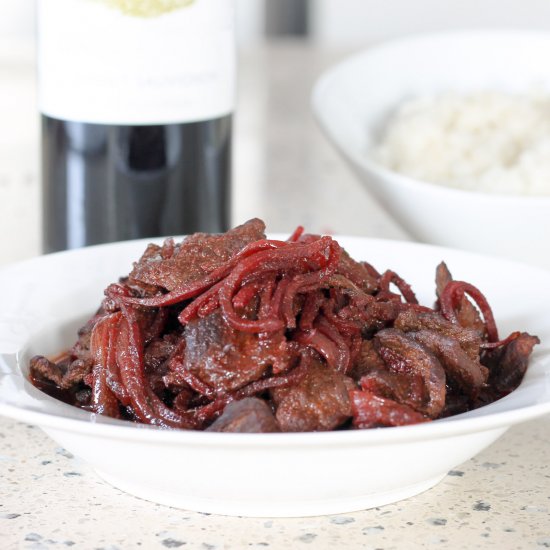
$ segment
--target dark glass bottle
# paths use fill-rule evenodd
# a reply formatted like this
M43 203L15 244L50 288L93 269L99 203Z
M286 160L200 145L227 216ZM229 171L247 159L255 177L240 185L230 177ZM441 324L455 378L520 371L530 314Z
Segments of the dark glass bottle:
M60 120L42 115L43 152L43 219L44 251L49 252L88 245L128 239L192 233L196 231L219 232L228 230L230 211L231 116L193 123L156 126L112 126Z
M172 11L147 14L126 13L109 4L88 0L39 0L39 71L42 118L43 242L45 252L128 239L192 233L196 231L219 232L227 230L230 222L231 151L234 63L231 2L227 0L193 0ZM101 27L102 44L96 54L89 46L90 42L67 27L76 16L90 20L90 27L82 30L85 35ZM110 60L104 43L115 45L117 53ZM73 52L63 47L59 32L67 45L75 41ZM55 18L56 11L67 18L62 22ZM125 0L125 8L133 4Z

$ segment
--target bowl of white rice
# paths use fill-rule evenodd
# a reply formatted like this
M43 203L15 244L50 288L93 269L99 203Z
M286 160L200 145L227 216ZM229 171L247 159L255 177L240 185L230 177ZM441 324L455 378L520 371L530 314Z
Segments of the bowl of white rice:
M517 259L550 268L550 137L550 32L492 30L488 31L456 31L407 37L367 49L345 60L322 75L315 86L312 98L314 112L325 133L351 165L369 191L415 240Z

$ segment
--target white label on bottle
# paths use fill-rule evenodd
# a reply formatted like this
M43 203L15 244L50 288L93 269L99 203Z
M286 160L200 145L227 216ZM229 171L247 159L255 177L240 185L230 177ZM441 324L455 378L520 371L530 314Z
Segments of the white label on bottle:
M226 0L38 0L38 35L39 99L41 112L54 118L104 124L161 124L200 121L227 115L233 110L235 98L235 57L233 1ZM165 12L129 13L123 9L155 9Z

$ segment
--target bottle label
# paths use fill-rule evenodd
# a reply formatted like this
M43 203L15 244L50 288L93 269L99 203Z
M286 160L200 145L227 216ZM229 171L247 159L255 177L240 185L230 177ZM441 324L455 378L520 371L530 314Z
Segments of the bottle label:
M53 118L103 124L123 125L184 123L211 119L227 115L233 110L235 98L235 54L233 2L229 0L38 0L38 39L39 101L41 112Z

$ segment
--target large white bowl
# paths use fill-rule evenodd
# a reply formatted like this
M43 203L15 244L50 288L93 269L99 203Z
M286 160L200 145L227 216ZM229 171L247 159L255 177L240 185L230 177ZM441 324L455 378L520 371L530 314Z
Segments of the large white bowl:
M78 326L96 309L105 287L126 272L145 247L144 240L96 247L41 257L0 270L0 414L38 425L58 443L91 464L104 479L123 490L152 501L188 509L232 515L265 516L297 516L340 513L381 505L405 498L430 488L445 476L448 471L490 445L512 425L550 412L550 279L545 271L506 261L426 245L342 237L338 240L355 258L367 260L380 269L391 267L412 284L422 304L434 303L434 268L444 258L456 278L469 280L481 288L493 306L502 335L516 329L526 330L542 338L520 387L504 399L483 408L451 418L415 426L325 433L243 434L160 430L91 414L58 401L42 393L28 382L28 360L33 354L57 353L73 343Z
M457 31L445 33L415 36L398 40L370 48L342 62L322 75L313 90L312 101L314 113L327 135L349 162L368 189L405 229L416 239L424 242L500 255L550 267L550 255L547 242L550 231L550 197L505 196L464 191L416 180L389 170L369 158L369 151L380 138L380 133L390 113L404 100L418 96L448 91L467 92L486 90L513 92L530 92L535 85L550 92L550 33L521 31Z

